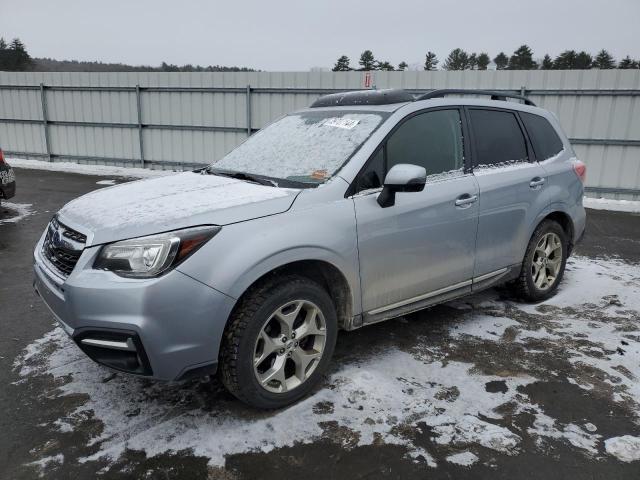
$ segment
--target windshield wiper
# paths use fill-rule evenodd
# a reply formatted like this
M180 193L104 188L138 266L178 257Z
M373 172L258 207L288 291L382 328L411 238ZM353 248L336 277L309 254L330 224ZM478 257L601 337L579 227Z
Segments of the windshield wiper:
M268 177L261 175L252 174L245 172L240 172L229 170L219 169L209 166L198 171L203 174L210 174L229 177L252 182L264 185L282 188L300 188L304 189L317 187L319 184L315 182L308 182L286 178L280 178Z
M271 180L244 172L229 171L217 169L210 167L205 168L206 173L221 176L247 181L263 185L279 187L275 181Z

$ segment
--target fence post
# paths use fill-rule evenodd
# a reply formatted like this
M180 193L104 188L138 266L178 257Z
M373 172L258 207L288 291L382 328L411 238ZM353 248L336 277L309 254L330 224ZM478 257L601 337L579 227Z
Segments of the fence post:
M138 129L139 143L139 147L141 166L143 169L145 166L144 146L143 141L142 118L141 93L139 83L136 86L136 99L137 117Z
M246 117L247 136L251 136L252 132L252 117L251 94L251 86L247 84L246 89Z
M40 83L40 94L41 100L42 118L45 140L46 153L48 161L50 162L52 161L50 144L49 132L48 127L48 118L46 101L45 92L45 87L43 83Z

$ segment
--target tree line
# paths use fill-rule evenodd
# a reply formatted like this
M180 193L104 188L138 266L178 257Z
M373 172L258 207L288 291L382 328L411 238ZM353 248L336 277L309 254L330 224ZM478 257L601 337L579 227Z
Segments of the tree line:
M257 70L245 67L213 65L205 66L187 64L180 66L163 62L159 67L147 66L135 66L119 63L110 63L70 60L57 60L49 58L32 58L29 54L25 45L17 38L13 39L9 44L0 36L0 71L53 71L76 72L194 72L235 72L240 71L244 72Z
M607 50L602 49L595 56L585 51L565 50L554 58L547 54L539 61L533 59L533 50L527 45L522 45L509 56L503 52L498 53L492 60L487 52L470 53L460 48L456 48L451 51L442 64L442 70L487 70L493 61L496 70L533 70L538 69L547 70L598 69L640 69L640 61L627 56L618 62ZM401 71L408 69L409 65L404 61L400 62L396 68L391 62L376 59L371 50L365 50L360 56L357 67L351 67L349 56L343 55L337 59L332 71L370 70ZM434 52L427 51L422 69L429 71L437 70L440 61Z
M509 56L502 51L492 58L485 52L467 52L459 47L452 50L442 63L434 52L427 51L422 69L431 71L438 70L440 63L443 70L487 70L493 62L497 70L531 70L535 69L552 70L589 69L593 68L604 69L640 69L640 61L627 56L618 62L606 49L600 50L597 54L593 55L585 51L565 50L554 58L547 54L540 60L534 60L532 48L523 44ZM31 58L25 45L19 38L14 38L9 44L0 36L0 71L74 71L91 72L138 71L161 72L216 72L257 71L251 68L234 66L211 65L205 66L187 64L180 66L163 62L159 67L147 66L135 66L119 63L110 63L68 60L56 60L49 58ZM371 50L365 50L360 56L357 67L352 67L350 59L345 55L339 56L332 71L369 70L402 71L409 68L408 62L402 61L396 66L389 61L376 59Z

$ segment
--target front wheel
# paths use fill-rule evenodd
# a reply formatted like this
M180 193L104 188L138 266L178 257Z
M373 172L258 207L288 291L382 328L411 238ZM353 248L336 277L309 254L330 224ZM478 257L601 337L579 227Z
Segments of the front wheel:
M250 290L240 301L231 318L224 335L221 353L220 373L222 381L229 391L245 403L258 408L279 408L295 402L310 392L319 382L330 361L335 345L337 334L337 317L334 305L327 292L318 284L304 277L296 276L274 277Z
M544 220L536 229L531 238L524 257L520 275L514 282L516 294L525 300L534 302L543 300L549 297L554 293L562 279L564 273L568 250L568 243L566 234L561 226L557 222L550 220Z

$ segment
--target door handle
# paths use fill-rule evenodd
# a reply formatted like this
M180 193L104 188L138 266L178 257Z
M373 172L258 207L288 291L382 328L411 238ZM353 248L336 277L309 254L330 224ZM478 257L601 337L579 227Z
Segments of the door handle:
M535 189L544 185L546 181L546 179L539 177L534 177L530 182L530 188Z
M477 195L464 194L459 197L455 200L455 206L458 207L467 207L476 202L478 198Z

